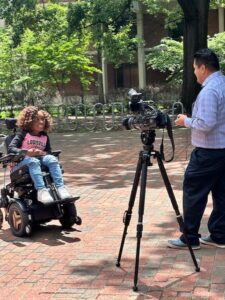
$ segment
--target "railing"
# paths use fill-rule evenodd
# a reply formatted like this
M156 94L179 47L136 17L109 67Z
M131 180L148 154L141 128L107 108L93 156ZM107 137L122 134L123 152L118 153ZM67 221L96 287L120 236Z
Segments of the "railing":
M49 112L53 116L54 122L54 130L58 131L67 130L74 131L83 130L87 131L102 130L113 130L121 128L123 126L121 124L124 117L128 115L127 109L122 102L112 102L114 103L104 104L100 103L92 104L61 105L48 105L39 107ZM173 120L178 113L183 113L184 110L182 102L174 102L171 109L167 111L170 116ZM10 112L16 114L24 107L19 107L17 106L15 110L10 109ZM154 105L154 101L147 101L150 105ZM5 112L8 113L6 109L2 108L0 112ZM4 126L4 120L2 120L1 125L2 129Z

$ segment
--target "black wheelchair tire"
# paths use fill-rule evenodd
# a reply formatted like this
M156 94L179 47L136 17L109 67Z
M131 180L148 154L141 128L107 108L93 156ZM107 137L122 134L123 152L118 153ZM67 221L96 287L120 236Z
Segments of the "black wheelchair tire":
M9 212L8 221L12 232L14 236L21 237L30 235L32 231L31 225L29 223L28 214L22 210L19 204L17 203L12 203L9 208Z
M66 203L68 204L63 204L63 210L64 212L62 217L58 219L63 227L64 228L68 229L72 227L76 222L77 214L76 208L74 204L75 203Z

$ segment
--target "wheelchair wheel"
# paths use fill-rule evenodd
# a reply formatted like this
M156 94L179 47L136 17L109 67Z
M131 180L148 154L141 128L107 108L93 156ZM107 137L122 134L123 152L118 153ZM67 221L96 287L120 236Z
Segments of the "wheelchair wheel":
M63 211L64 211L63 215L59 220L61 224L64 228L70 228L75 224L81 225L81 219L77 215L76 207L75 207L74 203L63 204Z
M9 208L9 216L8 218L11 230L14 236L21 237L26 236L31 234L32 230L31 226L29 223L28 215L24 212L22 210L19 204L17 203L12 203Z

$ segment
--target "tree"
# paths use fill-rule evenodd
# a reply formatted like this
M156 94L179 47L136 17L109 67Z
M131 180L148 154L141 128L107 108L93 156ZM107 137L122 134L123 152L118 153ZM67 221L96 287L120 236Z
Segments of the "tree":
M151 48L149 52L146 56L146 62L149 67L154 70L159 70L159 71L167 74L167 81L172 85L177 86L182 84L183 64L183 41L180 42L167 37L162 39L159 45Z
M190 113L191 112L192 104L194 101L199 90L199 86L196 81L193 71L193 55L198 49L207 47L208 18L209 4L211 0L177 0L179 7L177 7L175 3L172 10L165 6L161 10L167 17L167 22L171 22L172 26L178 22L180 22L183 14L184 25L183 32L183 79L181 100L185 107L187 112ZM151 12L151 9L158 12L163 3L159 3L156 7L155 1L151 0L143 0L148 3L149 9ZM168 1L167 6L173 1ZM181 11L182 12L178 11L180 6ZM177 13L175 15L172 11Z
M107 0L109 1L101 0L88 0L84 1L75 1L74 3L70 3L68 7L68 13L69 31L72 32L80 30L80 34L85 33L88 28L92 34L92 45L100 54L103 50L108 62L118 66L124 63L130 63L134 62L138 42L135 37L136 33L136 29L133 22L135 17L134 13L130 9L132 0Z
M180 22L183 18L184 23L183 36L183 81L181 98L187 112L191 114L192 103L194 102L199 91L199 86L196 82L196 79L193 72L193 56L196 51L207 46L208 20L208 16L209 6L216 8L219 6L225 7L225 0L177 0L178 7L175 2L170 0L166 1L142 0L148 7L150 13L154 14L161 12L165 14L167 26L173 26ZM149 57L151 57L151 53ZM177 62L175 62L176 66Z
M181 7L183 11L184 17L184 27L183 44L184 54L183 58L184 64L183 74L182 101L188 113L191 113L192 104L195 100L200 88L200 86L196 83L196 79L193 72L193 57L195 52L200 49L207 47L208 19L208 15L209 7L210 0L178 0L178 2Z
M8 31L1 31L0 34L0 81L1 101L1 105L3 104L2 101L3 99L7 101L8 105L10 105L12 101L13 97L13 86L12 82L14 77L14 60L12 59L13 55L11 47L12 42L10 38L11 33L10 30L6 30Z
M101 0L87 0L85 1L76 1L69 4L68 11L69 32L72 33L75 31L79 30L81 37L88 29L92 35L92 43L90 46L97 51L97 56L96 64L100 69L102 65L102 58L103 56L107 63L110 63L117 67L124 63L135 63L138 41L136 37L136 27L134 24L135 15L130 8L132 0L107 0L109 1ZM99 100L102 101L103 87L102 76L98 75L98 86Z
M219 56L220 66L222 70L224 73L225 75L225 32L222 32L217 34L213 37L210 37L208 41L209 45L209 47L215 51L218 55Z
M63 99L65 88L65 84L69 82L74 75L79 79L83 89L86 89L94 78L93 74L100 72L93 64L92 57L87 53L90 37L88 32L80 38L76 32L68 36L67 5L50 4L43 9L39 6L33 13L33 18L37 19L36 26L23 27L23 32L18 36L20 41L18 45L13 42L14 32L13 27L8 24L7 31L3 30L0 34L0 49L2 49L0 56L0 88L5 91L8 90L12 93L20 93L23 97L25 101L34 101L37 93L44 91L51 91L57 89Z
M23 65L23 70L27 72L26 82L35 82L40 86L44 86L50 88L56 88L63 100L65 93L65 84L69 82L75 74L79 79L81 84L85 90L93 79L93 73L99 72L99 70L93 66L91 58L89 57L85 43L80 43L80 40L74 35L69 38L65 35L53 39L52 35L42 31L38 36L29 30L26 30L22 38L20 46L16 48L19 53L26 53L25 64L26 62L26 69Z
M155 46L151 48L149 53L146 57L147 64L153 69L156 69L162 72L167 74L167 79L169 83L176 86L182 84L183 72L183 41L176 41L170 38L163 38L160 44ZM208 38L208 47L216 52L219 58L221 70L225 73L225 32L224 32L213 35L215 36Z
M0 0L0 18L4 19L7 26L9 25L12 29L12 34L13 46L14 46L18 45L20 41L20 37L24 32L25 28L30 28L35 25L38 22L35 18L35 14L36 6L38 2L38 0Z
M123 63L131 63L135 61L138 40L134 37L136 36L135 27L133 23L134 13L130 11L131 0L90 0L82 1L78 0L69 3L68 5L62 5L67 11L67 23L58 35L62 34L65 38L65 34L69 38L75 35L81 44L84 40L86 43L89 36L91 41L86 49L97 50L97 61L101 64L100 59L103 50L107 61L117 67ZM20 46L22 37L28 28L32 32L49 31L49 24L51 20L55 21L54 9L50 11L49 7L51 7L50 3L61 2L57 0L42 1L42 5L37 4L41 2L37 0L0 0L0 17L5 18L7 24L12 27L12 33L13 47ZM58 24L54 25L51 31L56 30ZM84 76L85 72L83 72L82 78L82 83L85 83ZM59 23L59 28L63 27ZM65 18L62 23L65 24ZM81 76L81 69L79 73Z
M87 37L90 37L91 43L91 48L98 51L99 55L103 49L107 60L117 66L125 62L131 63L135 61L135 55L137 47L137 43L134 21L135 16L130 9L132 0L87 0L83 1L79 0L75 0L69 3L67 13L67 19L65 23L64 13L62 13L62 26L60 26L61 22L55 26L56 18L57 13L55 9L49 9L49 3L58 3L60 0L39 1L37 0L0 0L0 17L5 18L7 22L12 28L12 38L14 47L19 46L22 38L27 29L35 33L42 32L48 32L52 36L52 40L62 35L64 40L69 41L70 37L76 39L75 44L77 40L87 45ZM184 35L183 39L184 47L184 64L183 83L182 100L188 112L191 112L191 105L195 98L197 91L196 81L193 72L193 53L200 48L207 46L207 19L209 4L218 7L218 5L224 5L225 0L169 0L165 1L153 0L138 0L147 6L149 12L153 15L160 13L164 13L167 27L172 27L184 20ZM70 73L68 63L67 67L56 74L64 74L68 66L68 72L66 76ZM169 41L164 41L164 48L168 46ZM175 67L170 64L169 72ZM80 78L84 78L79 70ZM179 69L176 69L177 74L179 75ZM40 2L42 3L41 8L40 10ZM153 64L157 65L156 60ZM44 4L48 1L48 5ZM60 30L56 30L58 26ZM63 46L61 49L63 54Z

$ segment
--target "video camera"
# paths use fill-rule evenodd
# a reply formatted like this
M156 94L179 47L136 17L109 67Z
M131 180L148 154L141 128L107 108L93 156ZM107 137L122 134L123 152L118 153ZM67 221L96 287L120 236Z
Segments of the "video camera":
M155 129L162 129L166 128L169 137L172 145L173 152L172 156L170 160L165 160L164 156L163 147L163 142L164 136L162 139L162 143L160 147L160 151L161 153L162 159L168 162L174 159L174 155L175 147L173 138L172 127L169 115L161 111L153 106L142 100L142 93L139 93L132 88L128 91L129 109L134 114L130 116L123 119L122 123L123 127L127 130L137 129L141 131L141 135L142 141L145 145L154 143L155 137Z
M153 130L159 128L164 128L167 126L168 120L168 115L157 109L154 106L150 105L142 100L142 93L138 93L136 90L132 89L131 88L128 92L129 106L131 112L133 112L133 115L123 119L122 124L126 130L137 129L142 130L140 131Z

